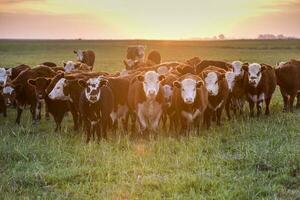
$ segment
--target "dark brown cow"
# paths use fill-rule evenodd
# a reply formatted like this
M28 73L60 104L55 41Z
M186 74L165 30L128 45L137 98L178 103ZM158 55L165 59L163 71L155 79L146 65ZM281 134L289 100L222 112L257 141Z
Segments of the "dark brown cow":
M31 68L29 66L25 64L22 64L15 67L11 68L9 68L7 69L9 76L10 80L14 80L22 71L24 71Z
M161 56L159 52L155 50L152 51L148 54L147 61L146 60L147 65L152 66L152 65L156 65L161 63Z
M213 116L217 117L216 118L217 125L221 125L221 118L222 112L224 107L229 93L227 81L225 79L225 74L221 73L217 70L205 70L202 72L202 76L204 80L206 89L207 89L208 93L208 106L206 110L205 111L204 118L204 122L209 129L211 122L212 115Z
M39 65L42 65L47 66L51 68L56 67L57 67L57 64L56 64L52 62L44 62Z
M231 65L229 63L222 61L206 60L202 60L196 67L196 72L197 74L201 74L205 69L206 68L210 66L213 66L224 69L226 71L230 70L231 69Z
M263 104L263 101L265 101L266 107L265 111L265 115L269 115L270 111L269 110L269 106L271 99L276 87L277 82L276 79L275 71L271 66L264 64L253 63L248 66L243 66L243 68L246 73L245 74L244 82L245 90L249 104L250 110L250 116L254 116L254 104L256 103L257 112L257 116L259 116L261 112Z
M200 124L200 118L201 120L208 104L208 94L206 88L204 87L202 79L198 76L191 74L187 74L183 76L173 83L174 87L174 92L172 100L172 107L170 107L176 111L176 119L180 120L179 122L181 125L181 132L185 132L192 127L196 127L199 132Z
M275 70L277 80L277 84L279 85L281 93L283 98L284 106L284 110L287 111L293 111L293 106L295 97L299 94L300 86L300 61L294 60L289 61L278 66ZM296 107L299 108L300 106L299 98L297 98L297 103Z
M90 50L74 50L74 52L77 56L77 61L79 61L79 62L87 64L87 65L92 67L92 70L94 65L95 59L95 55L94 51Z
M78 130L78 115L73 105L70 101L57 100L53 100L48 97L49 93L53 88L58 81L63 77L63 73L61 73L52 78L53 79L41 77L34 79L30 79L28 82L35 87L36 96L37 96L40 101L45 100L47 110L53 117L56 124L55 132L56 131L60 131L61 129L61 123L66 113L66 112L71 111L73 117L74 125L74 130Z
M30 110L32 115L33 121L34 122L36 122L37 118L40 118L40 113L41 105L38 100L35 94L35 90L33 86L31 86L28 82L29 79L34 79L40 77L54 77L56 74L51 68L43 66L42 66L37 67L32 69L26 70L20 73L17 78L14 79L10 84L13 88L15 90L16 98L17 110L17 114L16 123L19 124L20 122L21 115L25 105L30 105Z

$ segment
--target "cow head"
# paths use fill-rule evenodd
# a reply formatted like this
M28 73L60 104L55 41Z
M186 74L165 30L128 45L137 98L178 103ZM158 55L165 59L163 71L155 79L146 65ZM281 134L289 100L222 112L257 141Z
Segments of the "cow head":
M155 99L159 91L160 86L160 82L166 77L163 75L159 75L157 72L153 71L149 71L144 74L145 75L140 75L137 77L139 81L143 82L143 86L144 92L148 100L149 99Z
M248 81L251 86L257 87L260 81L262 76L262 73L265 69L266 71L266 66L261 66L261 65L257 63L253 63L248 66L243 66L244 70L248 72Z
M226 72L225 74L225 78L227 82L229 91L232 92L233 89L235 84L236 75L235 73L230 71L231 72Z
M73 52L75 53L78 61L82 62L83 60L83 50L74 50Z
M140 62L144 62L145 54L145 46L139 45L137 46L129 46L127 49L127 51L126 60L123 61L125 66L127 70L131 70L136 64Z
M72 61L68 61L65 63L64 61L63 65L64 63L64 68L65 72L70 72L74 70L75 70L75 63Z
M233 73L234 71L235 76L243 76L244 72L243 67L243 62L239 61L233 61L231 65L232 65Z
M225 74L212 71L204 71L202 74L202 76L205 82L205 85L209 95L212 96L217 96L219 93L219 83L225 76Z
M0 68L0 87L4 87L6 84L8 77L10 73L8 73L12 71L7 70L4 68Z
M185 104L191 104L195 102L197 92L197 88L199 88L203 85L203 81L199 81L189 78L188 78L181 81L177 81L173 82L173 85L178 88L181 88L181 96Z
M162 86L165 100L166 102L170 102L173 94L173 89L171 85L165 84L167 85L164 85Z
M10 85L9 84L7 85L2 89L2 93L4 98L7 103L8 104L12 104L10 103L14 102L16 95L14 88Z
M68 94L66 93L67 81L65 78L60 78L62 79L59 79L51 91L48 95L49 98L53 100L64 100L62 101L70 100L70 98Z
M79 85L83 88L84 88L85 96L88 101L92 103L99 101L101 92L101 88L102 86L107 84L108 80L106 79L102 76L100 76L93 78L89 78L87 81L82 79L78 80Z
M34 79L30 79L28 80L28 84L32 85L35 89L36 96L38 100L41 100L45 98L46 94L46 90L52 79L48 78L41 77Z

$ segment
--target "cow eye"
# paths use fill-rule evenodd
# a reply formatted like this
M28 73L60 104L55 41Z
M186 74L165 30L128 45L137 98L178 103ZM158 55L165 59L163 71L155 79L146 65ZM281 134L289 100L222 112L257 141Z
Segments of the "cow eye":
M90 88L88 86L87 88L87 92L90 92Z
M261 72L259 71L257 74L257 76L259 76Z

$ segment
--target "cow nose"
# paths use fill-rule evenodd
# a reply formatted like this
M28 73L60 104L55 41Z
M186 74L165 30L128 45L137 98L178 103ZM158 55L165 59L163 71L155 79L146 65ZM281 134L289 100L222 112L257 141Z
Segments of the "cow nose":
M153 96L154 94L155 96L155 90L149 90L149 95Z
M185 104L186 103L190 104L193 103L193 98L189 97L191 98L186 98L185 100Z
M251 80L255 80L257 78L255 77L250 77Z
M47 96L51 99L53 98L51 93Z

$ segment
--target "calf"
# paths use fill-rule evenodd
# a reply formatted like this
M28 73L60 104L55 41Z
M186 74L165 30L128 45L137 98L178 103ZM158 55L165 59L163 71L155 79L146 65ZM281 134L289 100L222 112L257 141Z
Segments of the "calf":
M244 84L245 90L249 104L250 110L250 116L254 116L254 104L256 103L257 112L257 116L259 116L261 112L263 104L263 101L265 101L266 107L265 111L265 115L269 115L270 111L269 110L269 106L271 99L276 87L276 79L275 70L270 66L263 64L253 63L248 66L243 66L243 68L246 72L244 80Z
M94 51L90 50L74 50L74 54L75 53L77 57L77 61L78 61L85 64L89 66L91 66L91 68L92 70L94 65L95 59L95 55Z
M163 91L160 82L164 79L164 75L160 75L154 71L149 71L145 73L137 76L134 79L130 85L129 88L128 102L130 110L134 112L138 122L139 126L141 132L144 132L148 130L157 132L157 130L162 113L162 110L164 102Z
M202 72L202 76L204 80L206 89L208 90L208 105L204 115L204 122L209 129L211 122L211 120L212 116L216 116L216 119L217 125L221 125L221 115L229 93L227 81L225 79L225 74L218 71L208 70L207 72L206 70Z
M172 107L176 112L176 119L180 119L181 128L181 132L185 132L192 127L196 127L199 132L200 122L200 118L201 120L206 109L208 104L208 93L206 89L203 85L202 79L198 76L190 74L186 74L173 83L174 87L174 93L172 101Z
M26 70L20 73L17 78L14 79L10 84L10 85L13 89L15 93L16 97L15 96L17 107L17 114L16 123L18 124L20 123L20 119L25 105L30 105L30 110L32 115L33 121L34 122L36 122L37 118L40 118L40 111L41 105L37 98L36 98L34 86L33 88L28 82L29 79L34 79L40 77L53 77L57 74L50 68L45 66L40 66L35 68L27 70Z
M291 61L283 63L280 64L275 70L277 82L278 86L279 85L281 93L283 98L284 106L284 110L287 111L293 111L293 106L295 97L299 94L300 86L300 62L295 60L291 60ZM299 108L300 106L299 100L297 97L297 108Z
M87 137L86 142L90 142L90 137L96 132L99 141L100 137L106 137L107 128L111 122L110 115L113 109L114 98L112 92L109 87L103 86L107 84L107 80L100 76L95 78L90 78L86 81L87 80L79 80L79 85L84 89L81 94L79 102L79 106L80 112L83 118L85 131Z
M145 46L139 45L135 46L129 46L127 49L126 60L123 61L124 64L126 68L126 70L130 70L135 69L139 67L139 65L144 63L145 55Z
M78 130L78 115L75 110L72 103L70 101L58 100L53 100L48 97L49 93L53 88L54 85L60 80L63 75L64 74L59 74L52 78L53 79L41 77L35 79L31 79L27 82L35 87L35 91L37 98L38 96L39 101L45 100L47 110L53 117L56 124L55 131L60 131L61 129L61 123L63 119L63 118L68 111L71 111L74 123L74 130Z

